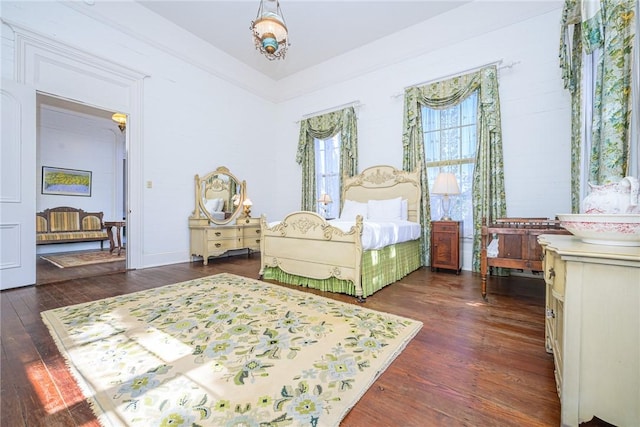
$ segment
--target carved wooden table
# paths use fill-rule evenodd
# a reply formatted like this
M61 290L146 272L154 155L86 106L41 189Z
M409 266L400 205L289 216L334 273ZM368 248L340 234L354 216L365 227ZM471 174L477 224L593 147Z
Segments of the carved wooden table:
M111 254L117 247L118 251L118 255L120 255L122 247L121 229L126 225L126 221L105 221L104 224L106 228L109 239L110 245L110 252ZM114 241L113 228L114 226L116 230L117 241Z

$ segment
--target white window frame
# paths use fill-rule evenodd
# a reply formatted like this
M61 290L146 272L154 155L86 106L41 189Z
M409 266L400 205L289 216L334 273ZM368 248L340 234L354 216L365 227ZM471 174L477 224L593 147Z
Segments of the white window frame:
M317 201L317 212L324 217L328 219L338 218L339 214L339 209L341 205L340 198L340 177L341 143L341 134L339 131L337 134L325 139L314 138L315 162L316 193L316 197L320 198L322 194L327 193L330 197L332 202L326 205Z
M472 183L475 164L477 145L478 117L478 90L454 107L438 110L422 106L423 137L425 154L425 165L427 172L427 181L431 189L439 172L455 173L461 191L460 195L450 196L451 204L451 219L463 222L463 238L472 239L474 231L473 222L472 195ZM431 219L435 221L440 220L443 214L441 210L441 195L430 194ZM445 116L453 114L453 110L457 110L456 123L442 126L443 121L447 121ZM439 116L436 124L431 122L427 118L428 111ZM456 141L454 145L441 144L448 139Z

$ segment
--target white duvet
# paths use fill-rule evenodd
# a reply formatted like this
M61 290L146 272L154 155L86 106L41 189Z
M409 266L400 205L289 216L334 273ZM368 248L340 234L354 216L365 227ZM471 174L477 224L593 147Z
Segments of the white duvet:
M375 221L365 219L363 222L362 242L363 250L380 249L386 246L394 244L418 239L421 235L421 227L419 223L401 220ZM341 220L340 219L326 221L331 225L343 231L347 232L355 225L355 221ZM274 227L279 222L271 222L268 227Z
M362 242L363 250L380 249L386 246L413 240L420 238L421 232L421 227L419 223L412 222L404 220L382 221L364 220L363 225ZM339 219L327 221L333 226L347 232L353 227L355 221L344 221Z

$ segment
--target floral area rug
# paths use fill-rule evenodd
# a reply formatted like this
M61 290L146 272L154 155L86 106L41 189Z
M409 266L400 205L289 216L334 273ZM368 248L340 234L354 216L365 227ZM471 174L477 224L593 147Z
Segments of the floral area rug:
M107 426L337 426L351 408L422 327L421 322L226 273L149 290L43 312L42 318L101 423Z
M41 258L60 268L65 268L110 262L125 261L125 250L121 251L119 256L115 250L112 254L107 250L104 251L85 252L77 253L73 253L57 255L55 254L41 256Z

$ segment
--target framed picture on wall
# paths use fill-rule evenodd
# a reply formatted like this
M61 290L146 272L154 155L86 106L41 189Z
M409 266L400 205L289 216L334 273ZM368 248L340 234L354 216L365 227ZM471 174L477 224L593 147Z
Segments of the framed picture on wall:
M42 180L41 193L47 195L87 196L91 197L92 171L88 171L42 166Z

